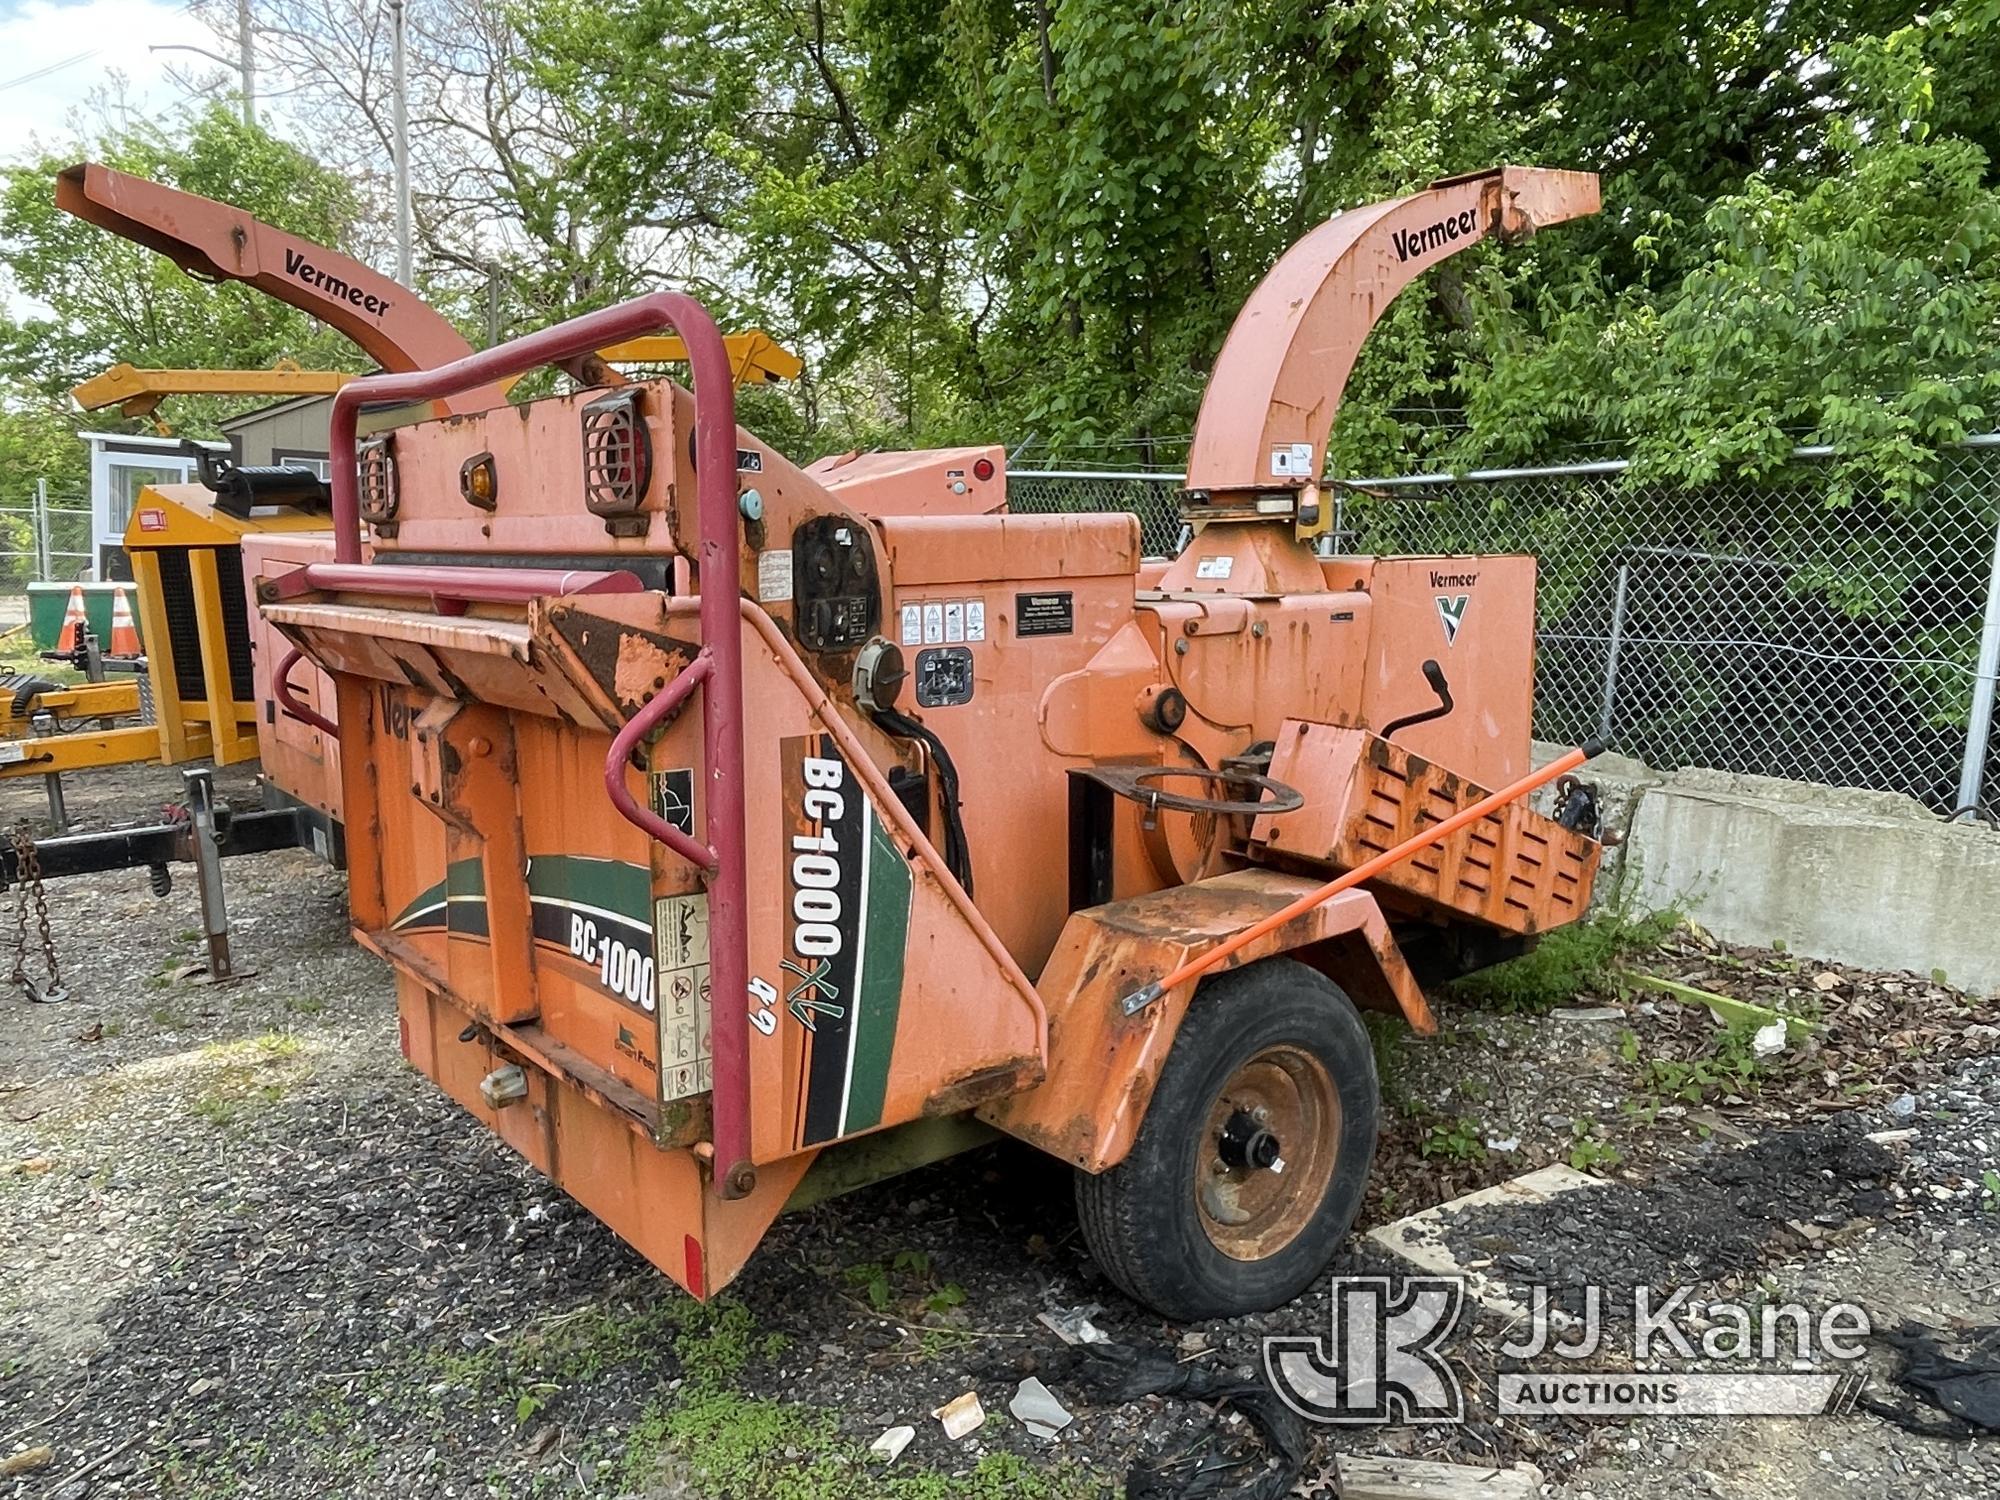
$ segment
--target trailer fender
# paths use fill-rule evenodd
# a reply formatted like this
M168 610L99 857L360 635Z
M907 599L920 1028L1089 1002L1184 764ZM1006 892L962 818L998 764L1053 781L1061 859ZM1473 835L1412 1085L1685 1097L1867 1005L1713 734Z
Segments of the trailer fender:
M1317 887L1313 879L1261 869L1249 869L1072 913L1036 986L1050 1015L1046 1080L1031 1090L989 1104L978 1112L986 1122L1087 1171L1100 1172L1118 1163L1129 1151L1196 986L1181 987L1133 1016L1123 1013L1122 997ZM1435 1033L1437 1024L1372 894L1357 888L1310 910L1234 955L1217 973L1284 952L1316 966L1340 984L1358 1005L1399 1014L1420 1033Z

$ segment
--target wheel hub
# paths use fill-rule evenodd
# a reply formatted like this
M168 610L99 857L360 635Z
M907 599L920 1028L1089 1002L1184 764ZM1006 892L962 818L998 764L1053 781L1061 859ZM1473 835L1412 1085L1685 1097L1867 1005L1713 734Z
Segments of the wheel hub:
M1217 1147L1217 1158L1229 1169L1284 1171L1280 1143L1276 1135L1264 1128L1256 1116L1241 1108L1231 1113L1220 1134Z
M1324 1064L1302 1048L1278 1044L1254 1055L1227 1081L1210 1109L1197 1157L1193 1187L1204 1231L1220 1251L1237 1260L1260 1260L1280 1251L1314 1219L1332 1183L1340 1131L1340 1100Z

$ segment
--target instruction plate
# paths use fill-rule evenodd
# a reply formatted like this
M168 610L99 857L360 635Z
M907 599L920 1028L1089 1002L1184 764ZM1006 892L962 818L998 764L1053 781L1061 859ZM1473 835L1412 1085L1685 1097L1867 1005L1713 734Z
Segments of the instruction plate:
M765 603L791 601L794 596L793 552L789 549L774 549L758 553L757 584L759 601Z
M703 1092L710 1086L712 1047L710 1032L708 902L704 893L664 897L655 902L654 918L659 1004L661 1097L665 1103Z
M1016 593L1016 634L1023 637L1073 634L1074 630L1073 592L1068 591Z

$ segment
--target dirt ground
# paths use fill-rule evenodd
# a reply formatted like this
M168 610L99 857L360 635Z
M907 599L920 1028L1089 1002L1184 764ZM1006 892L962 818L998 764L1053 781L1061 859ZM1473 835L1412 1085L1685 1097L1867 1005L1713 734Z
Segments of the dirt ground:
M0 1483L0 1496L408 1496L1052 1497L1114 1494L1134 1459L1238 1444L1241 1418L1159 1398L1095 1407L1062 1378L1062 1347L1035 1315L1090 1305L1108 1335L1217 1367L1256 1367L1264 1335L1323 1332L1330 1316L1324 1289L1273 1315L1174 1327L1123 1300L1097 1273L1078 1238L1066 1172L1020 1148L1002 1145L783 1219L743 1278L700 1308L507 1152L399 1059L388 972L345 937L343 878L301 852L232 860L227 871L237 957L255 975L218 987L184 976L201 949L191 880L155 899L142 872L51 883L52 923L74 999L55 1007L0 993L0 1457L51 1450ZM1760 1060L1701 1009L1622 984L1572 996L1553 1012L1444 997L1445 1037L1380 1039L1388 1122L1363 1229L1554 1161L1611 1181L1534 1214L1454 1221L1454 1242L1520 1281L1676 1282L1722 1293L1862 1302L1879 1330L1910 1318L1940 1329L2000 1321L2000 1016L1922 976L1862 975L1778 954L1728 950L1684 932L1638 962L1656 973L1775 1002L1818 1022L1814 1037ZM1537 1467L1562 1500L1708 1495L1745 1500L2000 1496L2000 1443L1918 1437L1874 1415L1765 1420L1523 1421L1493 1413L1500 1321L1483 1317L1453 1351L1473 1404L1463 1426L1320 1430L1299 1494L1324 1494L1339 1451ZM1006 1416L1017 1382L1039 1369L1076 1419L1053 1443ZM70 799L93 818L172 797L175 778L155 773ZM986 1425L953 1444L928 1413L969 1389L985 1402ZM863 1461L865 1445L900 1423L918 1435L890 1468ZM42 811L39 787L0 786L0 824ZM1336 1271L1397 1271L1356 1236ZM1890 1350L1870 1354L1874 1390L1894 1396Z

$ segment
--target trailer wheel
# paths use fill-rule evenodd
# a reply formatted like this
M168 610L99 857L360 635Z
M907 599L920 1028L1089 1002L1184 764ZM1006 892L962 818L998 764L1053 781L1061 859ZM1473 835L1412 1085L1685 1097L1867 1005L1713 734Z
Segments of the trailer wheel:
M1103 1271L1127 1294L1169 1317L1183 1321L1267 1311L1297 1297L1327 1265L1359 1211L1378 1131L1379 1087L1369 1037L1351 1001L1331 980L1296 960L1274 957L1204 982L1179 1029L1132 1150L1122 1162L1101 1174L1076 1173L1077 1207L1085 1239Z

